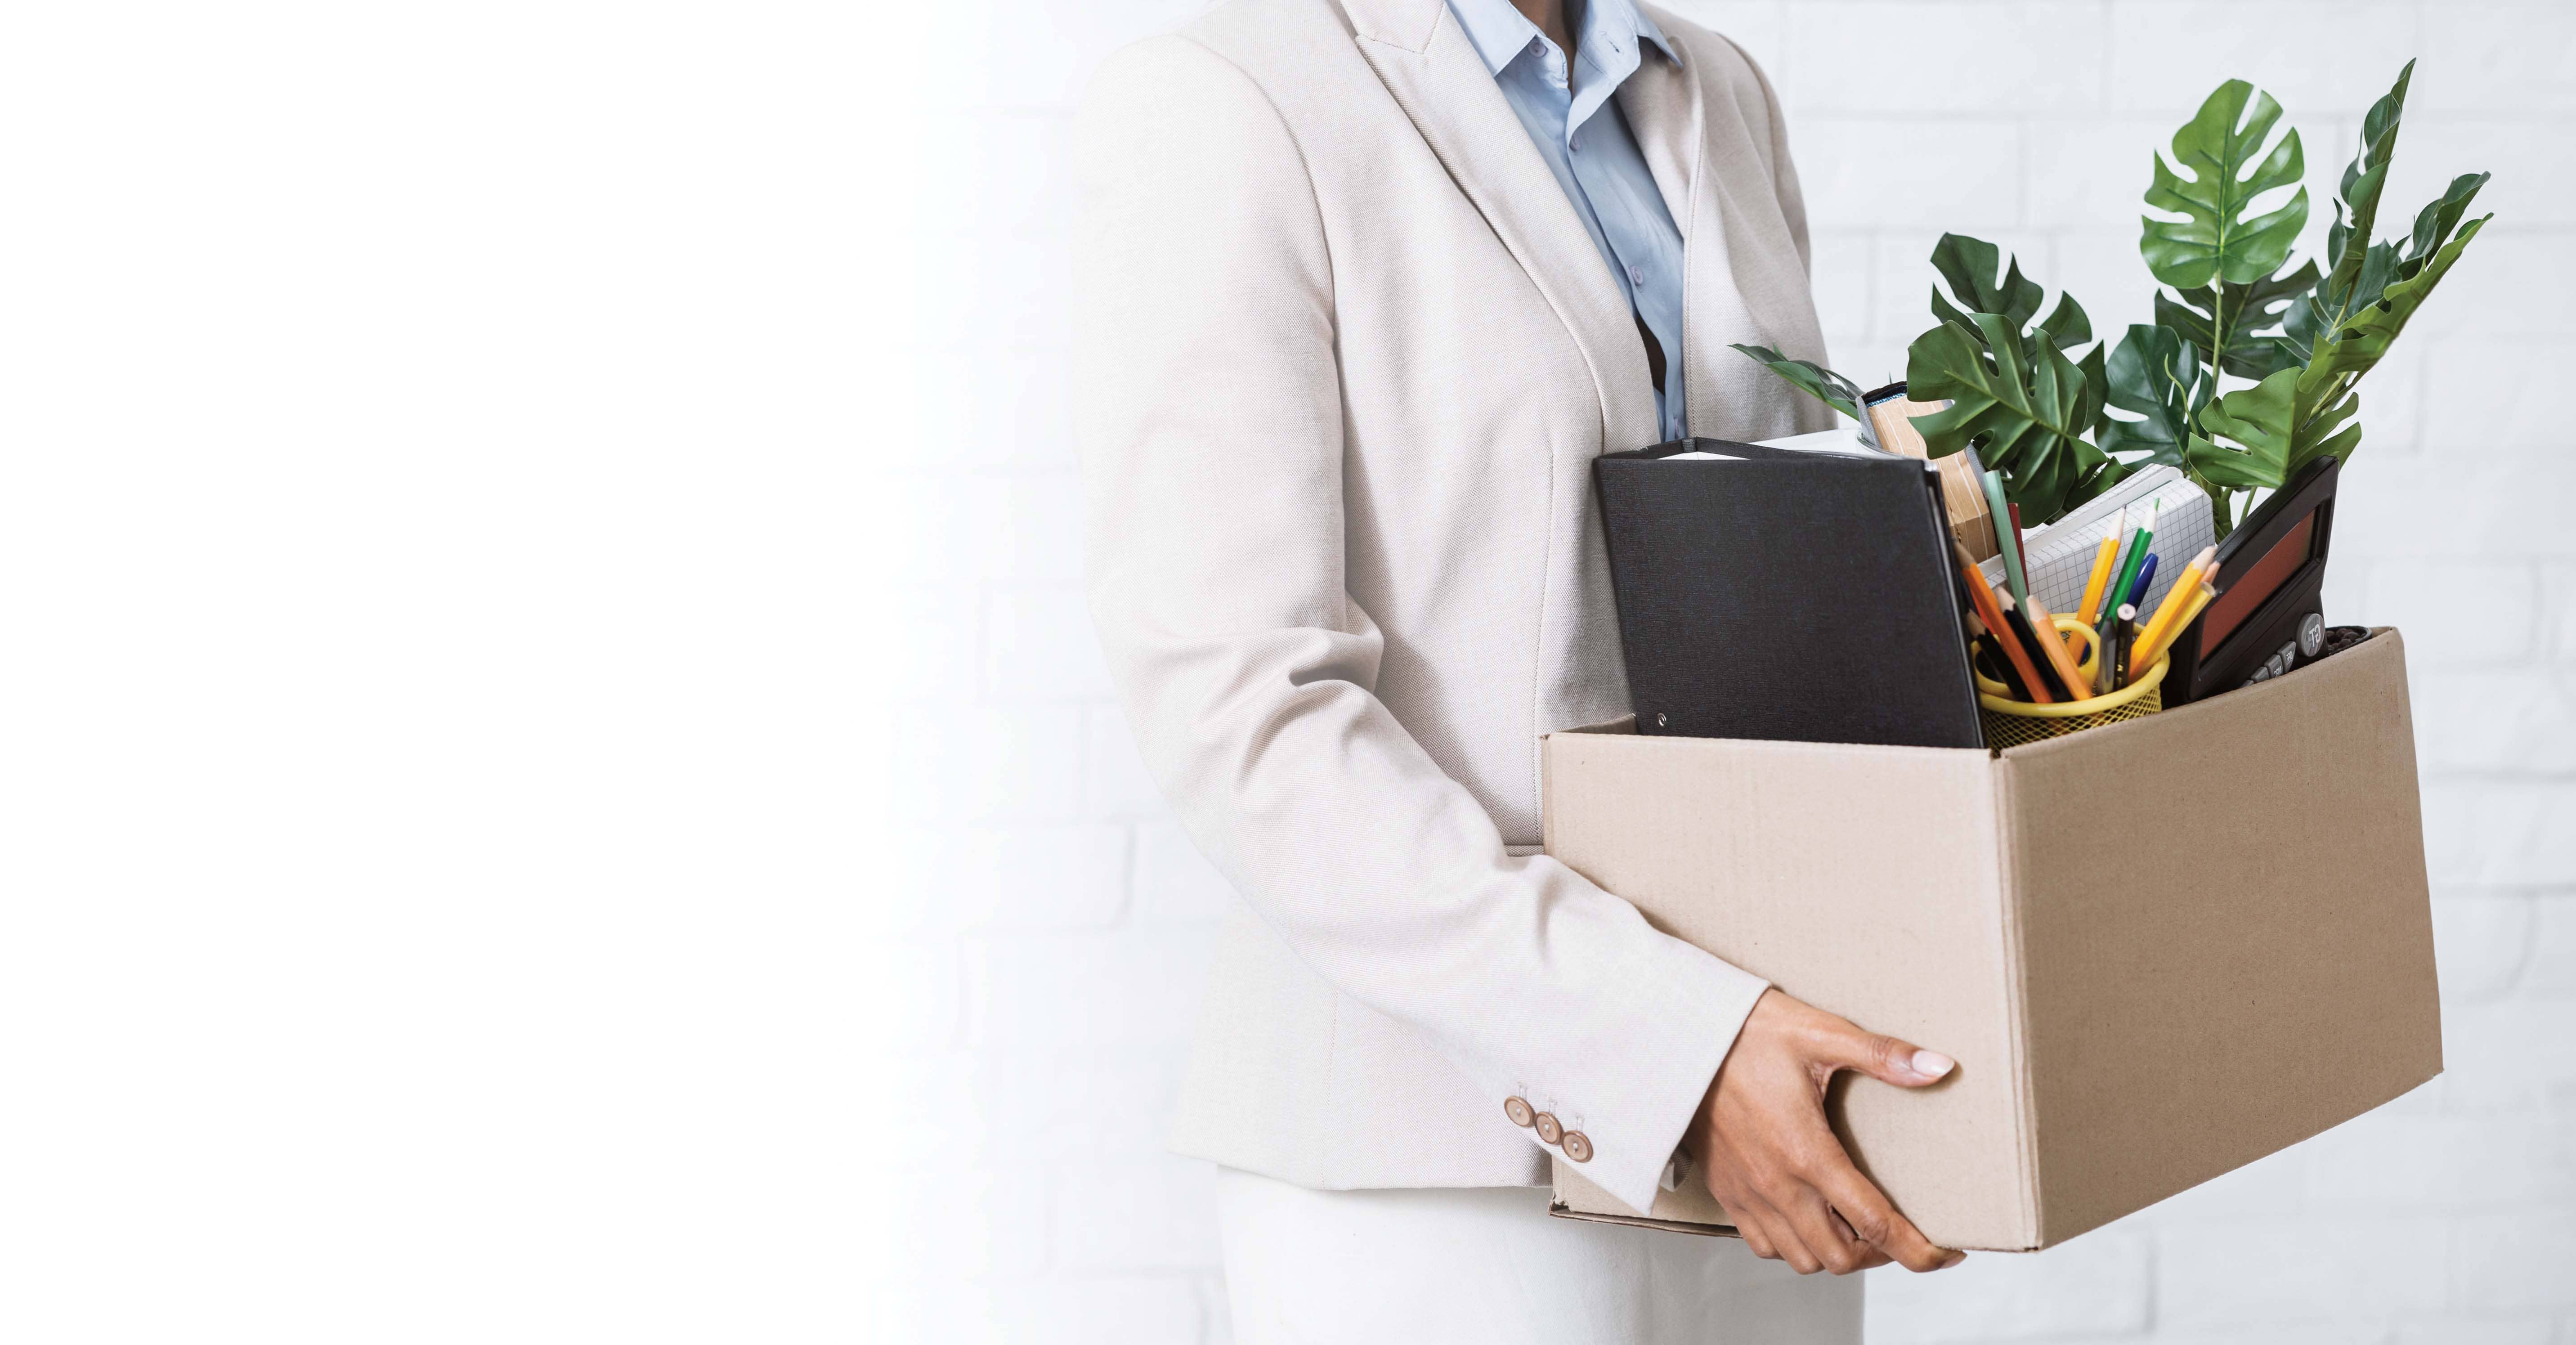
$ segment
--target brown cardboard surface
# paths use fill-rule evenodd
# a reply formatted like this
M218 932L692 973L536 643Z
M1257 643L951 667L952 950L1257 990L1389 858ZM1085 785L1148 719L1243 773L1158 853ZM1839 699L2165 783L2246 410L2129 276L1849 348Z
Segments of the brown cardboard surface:
M1957 1247L2025 1246L2037 1232L2020 1133L1995 818L1994 760L1985 752L1600 734L1553 734L1546 742L1545 832L1549 853L1638 906L1656 925L1773 981L1787 992L1864 1024L1946 1052L1962 1062L1952 1078L1916 1096L1866 1078L1842 1086L1839 1113L1855 1158L1932 1238ZM1901 1150L1916 1161L1882 1166L1879 1156ZM1682 1202L1668 1192L1653 1215Z
M1948 1052L1962 1063L1950 1080L1920 1092L1839 1079L1832 1111L1854 1157L1936 1243L1973 1249L2024 1250L2059 1242L2362 1113L2440 1072L2438 1016L2402 641L2387 631L2365 645L2279 679L2154 716L2000 753L1637 736L1621 724L1546 739L1545 829L1548 852L1638 905L1654 923L1853 1021ZM1724 1215L1695 1183L1632 1212L1558 1162L1559 1212L1655 1225L1717 1223Z
M2441 1071L2439 1018L2402 641L2393 631L2305 671L2121 725L2003 752L2012 887L2018 895L2044 1244L2058 1242L2325 1130L2420 1085ZM2105 845L2110 834L2145 842Z

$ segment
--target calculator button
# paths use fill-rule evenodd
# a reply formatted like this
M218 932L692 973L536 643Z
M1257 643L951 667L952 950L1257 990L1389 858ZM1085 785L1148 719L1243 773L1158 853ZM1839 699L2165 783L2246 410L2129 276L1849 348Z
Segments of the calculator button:
M2299 626L2297 642L2301 653L2312 660L2322 652L2325 629L2323 625L2321 613L2309 613L2304 616Z

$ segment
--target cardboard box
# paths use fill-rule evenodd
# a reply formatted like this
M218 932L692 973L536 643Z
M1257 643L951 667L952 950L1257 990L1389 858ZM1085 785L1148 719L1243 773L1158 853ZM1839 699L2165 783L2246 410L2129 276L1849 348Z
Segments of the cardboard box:
M1856 1162L1936 1244L1976 1250L2033 1250L2061 1242L2360 1115L2441 1072L2438 997L2402 639L2384 629L2360 646L2286 676L2153 716L2000 752L1640 736L1624 721L1544 740L1546 850L1681 936L1829 1011L1956 1057L1954 1075L1922 1091L1839 1074L1828 1107ZM1695 1173L1646 1212L1628 1209L1557 1160L1556 1213L1706 1233L1732 1232Z

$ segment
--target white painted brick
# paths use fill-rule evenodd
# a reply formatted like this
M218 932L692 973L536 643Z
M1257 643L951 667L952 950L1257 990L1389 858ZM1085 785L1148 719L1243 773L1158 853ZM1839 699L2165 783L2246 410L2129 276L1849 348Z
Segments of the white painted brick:
M2531 1114L2411 1115L2372 1112L2298 1146L2309 1183L2309 1203L2317 1209L2368 1215L2397 1206L2412 1211L2493 1209L2576 1198L2576 1138L2560 1118Z
M2398 1312L2435 1310L2445 1306L2445 1285L2424 1270L2426 1257L2439 1258L2439 1227L2408 1230L2406 1236L2394 1236L2385 1218L2258 1220L2163 1229L2156 1256L2158 1324L2185 1328L2234 1329L2251 1324L2342 1318L2367 1320Z
M2443 1000L2447 1003L2496 998L2512 989L2528 960L2534 915L2533 901L2524 894L2444 894L2437 896L2432 905L2438 973Z
M1937 137L1917 137L1915 129L1901 120L1809 117L1796 122L1794 150L1813 228L1845 229L1883 227L1917 232L1946 230L1986 237L2016 228L2021 220L2021 127L2011 118L1943 121ZM1890 152L1893 145L1906 145L1905 152Z
M1203 1340L1205 1311L1196 1282L1186 1275L1066 1275L996 1286L978 1314L981 1333L973 1339L1003 1345L1042 1341L1050 1345L1196 1345Z
M2481 190L2473 209L2480 214L2491 210L2518 229L2565 228L2576 224L2576 182L2570 179L2571 148L2565 139L2564 121L2535 115L2501 116L2437 112L2425 109L2411 95L2395 158L2385 186L2378 235L2385 239L2410 226L2415 213L2436 197L2460 174L2485 171L2495 175ZM2419 82L2429 74L2428 66L2418 65Z
M1793 122L1804 115L1860 112L1931 113L2000 112L2018 115L2098 109L2103 95L2107 30L2104 6L2089 0L1949 0L1935 4L1893 0L1864 0L1856 3L1798 3L1790 6L1787 71L1775 81ZM1938 133L1920 126L1924 139Z
M2182 118L2163 115L2127 115L2104 118L2031 117L2027 131L2029 190L2027 224L2038 228L2118 229L2127 235L2134 258L2145 189L2151 184L2153 157L2168 141Z
M2521 1308L2576 1309L2576 1219L2576 1210L2562 1208L2506 1214L2472 1216L2461 1219L2455 1233L2453 1275L2457 1301L2493 1311Z
M1173 1270L1214 1269L1221 1265L1215 1221L1215 1167L1205 1161L1166 1155L1150 1159L1074 1164L1054 1172L1049 1202L1057 1254L1064 1266L1080 1269L1123 1270Z
M2548 1109L2561 1118L2576 1113L2576 999L2520 999L2446 1006L2442 1025L2446 1074L2446 1105L2461 1112Z
M985 606L985 693L992 702L1012 705L1051 701L1105 700L1114 694L1107 666L1080 588L998 590L989 594Z
M1830 348L1832 366L1865 389L1869 389L1904 380L1907 375L1907 355L1906 340L1874 340L1837 343ZM1922 325L1929 326L1928 315Z
M998 937L966 940L970 1010L968 1045L978 1047L1184 1046L1195 1024L1213 936L1195 929Z
M1071 251L1068 236L1058 233L1014 235L944 235L928 240L917 263L926 274L953 286L936 302L919 304L916 311L921 345L932 351L988 353L1000 350L1061 349L1070 344Z
M2472 557L2576 555L2576 529L2565 526L2566 501L2576 497L2576 458L2566 455L2435 461L2435 454L2418 457L2361 458L2339 484L2335 544L2338 565L2350 565L2356 558L2442 556Z
M2387 1325L2376 1321L2347 1320L2300 1323L2267 1323L2262 1325L2192 1329L2161 1327L2145 1339L2155 1345L2387 1345ZM2072 1345L2111 1345L2110 1341L2081 1341Z
M1183 1054L1160 1044L1117 1047L992 1048L979 1053L974 1087L979 1131L1002 1157L1047 1162L1150 1158L1162 1153L1184 1066Z
M2429 393L2428 359L2438 340L2426 334L2404 337L2359 384L2360 409L2357 422L2363 426L2363 438L2346 460L2365 459L2374 463L2390 456L2410 456L2424 451L2429 418L2424 404ZM2446 444L2459 438L2460 421L2447 419L2441 422Z
M930 202L929 214L945 223L988 236L1060 232L1068 227L1071 202L1071 118L1060 113L1033 112L976 118L969 159L951 169L963 188L954 198ZM946 185L953 180L944 174L934 180Z
M1105 56L1131 42L1174 28L1207 7L1207 0L1083 0L1079 3L1017 1L1013 3L955 6L954 46L973 58L954 63L955 78L926 81L934 107L980 110L1064 110L1076 100L1085 81Z
M1062 352L985 348L961 357L955 354L925 354L912 391L919 424L938 428L936 452L941 462L963 467L1001 467L1054 472L1061 481L1077 467L1071 421L1069 375Z
M2548 1316L2530 1316L2511 1319L2446 1315L2440 1319L2400 1323L2389 1345L2550 1345L2554 1324Z
M2576 894L2554 893L2534 899L2534 932L2531 952L2521 987L2524 994L2547 997L2576 997Z
M1139 918L1154 923L1211 924L1238 908L1241 900L1229 883L1175 822L1157 821L1140 824L1137 829L1135 892Z
M2465 885L2560 885L2576 883L2576 783L2552 781L2513 784L2436 779L2422 785L2427 867L2435 882Z
M2160 1227L2206 1221L2223 1221L2258 1215L2281 1216L2296 1212L2303 1207L2305 1180L2299 1145L2265 1157L2162 1201L2134 1219Z
M891 735L887 785L898 819L934 823L997 820L1071 820L1080 795L1080 708L1075 706L991 707L941 705L939 717L896 724Z
M1079 476L1071 471L973 478L982 498L971 516L978 574L993 584L1047 586L1077 583L1082 575L1084 507Z
M2576 110L2576 11L2552 0L2518 4L2477 4L2454 0L2438 0L2424 33L2423 59L2409 100L2435 110L2533 110L2564 114Z
M2417 5L2400 0L2210 0L2206 3L2123 3L2112 6L2112 104L2124 110L2157 109L2186 117L2225 80L2242 77L2269 93L2284 107L2288 123L2303 127L2340 115L2358 115L2388 90L2406 61L2421 50ZM2312 158L2327 146L2313 142L2305 147Z
M934 590L897 588L887 600L886 619L905 636L901 644L880 662L879 669L886 677L882 693L900 701L919 702L946 701L977 684L980 633L972 615L977 595L971 588L949 588Z
M2073 294L2086 311L2097 339L2110 342L2114 349L2130 324L2154 321L2153 301L2158 289L2139 253L2135 221L2116 229L2066 230L2054 235L2049 271L2042 281Z
M1163 816L1168 810L1160 788L1145 765L1122 713L1113 705L1095 705L1088 708L1085 733L1084 812L1094 818L1145 818Z
M938 1316L945 1320L972 1319L974 1305L986 1292L976 1284L1023 1279L1043 1271L1048 1262L1043 1173L1033 1165L997 1163L970 1170L888 1163L878 1166L871 1192L876 1217L902 1218L905 1235L893 1243L903 1273L951 1283L957 1295Z
M2148 1326L2151 1237L2145 1231L2103 1229L2035 1255L1973 1255L1953 1270L1923 1276L1892 1266L1868 1273L1867 1317L1869 1345L1927 1345L2135 1333Z
M2433 668L2471 666L2518 659L2531 652L2539 582L2534 568L2517 562L2380 562L2369 570L2367 624L2394 624L2404 631L2410 667Z
M2576 761L2576 672L2551 670L2461 671L2429 669L2410 672L2410 703L2415 725L2419 766L2426 771L2499 770L2563 771Z
M1117 919L1126 906L1129 833L1125 825L1090 823L1006 825L925 830L899 838L891 852L890 879L894 890L884 909L887 922L906 930L957 932L994 926L1017 931L1104 927Z
M1929 260L1945 228L1936 222L1929 227L1881 232L1875 264L1873 342L1903 348L1936 324L1929 299L1936 285L1948 289ZM2047 237L2020 231L1951 229L1996 245L1999 273L2017 258L2025 275L2048 289L2041 315L2055 303L2058 290L2052 247Z
M953 938L935 937L871 940L858 945L851 974L861 990L860 1020L865 1026L868 1046L877 1050L914 1051L952 1047L960 1038L966 999L959 951Z
M1671 0L1662 8L1726 37L1744 51L1776 84L1781 76L1789 5L1785 0Z
M1863 232L1816 232L1812 237L1811 283L1823 332L1829 345L1837 346L1866 338L1872 311L1872 276L1875 246L1873 235Z
M2518 222L2500 217L2473 239L2406 327L2401 340L2446 336L2563 338L2566 330L2564 297L2576 291L2576 255L2563 231L2530 231Z
M2576 341L2482 340L2472 333L2424 340L2425 373L2423 395L2427 451L2448 455L2539 454L2565 452L2572 439L2557 385L2549 379L2499 377L2499 371L2514 369L2568 369L2576 358ZM2376 370L2361 384L2365 423L2372 421L2370 398L2377 389L2380 371ZM2411 326L2397 350L2419 338Z

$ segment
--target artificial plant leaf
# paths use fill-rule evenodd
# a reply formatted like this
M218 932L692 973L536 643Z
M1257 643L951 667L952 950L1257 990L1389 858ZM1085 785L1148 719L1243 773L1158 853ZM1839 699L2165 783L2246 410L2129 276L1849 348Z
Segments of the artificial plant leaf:
M2281 369L2253 387L2222 395L2205 408L2200 419L2201 433L2191 436L2184 449L2188 466L2206 481L2227 488L2276 488L2286 481L2292 454L2291 423L2300 369ZM2237 449L2217 443L2217 439L2233 440Z
M2226 373L2258 380L2288 363L2305 363L2283 353L2272 334L2318 283L2319 274L2314 261L2302 261L2296 268L2253 281L2181 291L2179 298L2159 289L2154 302L2155 323L2184 335L2198 351L2220 350L2220 365ZM2223 323L2226 329L2223 344L2216 329Z
M2022 506L2026 527L2053 520L2063 512L2074 489L2101 465L2102 453L2083 438L2100 406L2094 377L2045 339L2026 343L2001 314L1972 314L1973 327L1949 321L1917 338L1909 350L1908 397L1918 400L1951 400L1948 409L1913 420L1933 457L1947 456L1974 442L1984 463L2002 474L2008 501Z
M2442 246L2490 177L2489 172L2458 175L2447 187L2443 196L2430 203L2420 211L2398 267L2399 276L2412 276Z
M2430 256L2408 261L2409 272L2390 282L2378 300L2364 307L2316 344L2311 360L2297 372L2292 465L2297 466L2324 452L2348 455L2360 436L2357 425L2345 428L2357 412L2358 402L2352 395L2353 385L2376 365L2484 225L2493 218L2491 214L2469 222Z
M2183 291L2208 285L2215 279L2249 284L2281 268L2309 213L2306 191L2302 185L2284 207L2248 218L2253 201L2263 193L2300 182L2305 170L2298 132L2289 129L2267 156L2262 148L2282 113L2276 102L2244 81L2231 79L2212 93L2191 121L2177 131L2170 143L2175 162L2193 175L2186 180L2156 155L2153 181L2144 198L2149 206L2182 215L2178 221L2142 216L2141 251L2155 279Z
M1970 316L1980 312L2004 317L2015 332L2027 337L2045 294L2045 288L2023 275L2016 256L2009 259L1998 281L1997 263L2004 260L1997 245L1967 236L1944 233L1931 255L1931 262L1951 291L1946 298L1937 286L1932 290L1930 306L1937 322L1956 322L1974 334L1978 331ZM2089 318L2072 296L2061 292L2058 303L2038 325L2051 333L2056 346L2062 350L2092 340Z
M2389 92L2366 113L2357 153L2340 178L2335 226L2329 233L2329 255L2335 258L2333 269L2324 280L2324 292L2331 296L2349 296L2360 279L2372 239L2377 209L2397 139L2414 61L2409 59Z
M2182 464L2194 414L2211 393L2195 344L2184 334L2164 325L2133 324L2107 361L2108 405L2144 417L2137 421L2106 418L2097 442L2106 454L2146 453L2142 463Z
M1789 358L1770 348L1738 343L1729 347L1764 365L1782 378L1846 416L1867 425L1862 403L1865 394L1849 379L1831 370L1808 361Z

